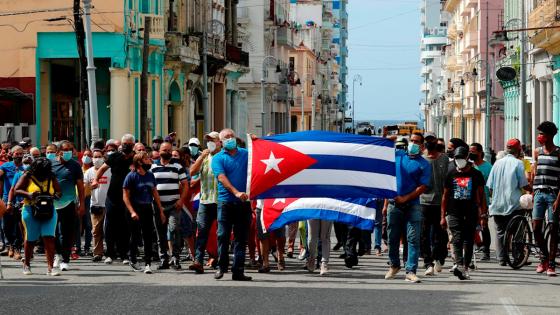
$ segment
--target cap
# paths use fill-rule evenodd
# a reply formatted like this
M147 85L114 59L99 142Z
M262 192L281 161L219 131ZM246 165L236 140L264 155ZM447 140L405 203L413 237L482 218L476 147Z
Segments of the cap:
M430 137L435 138L437 138L435 133L431 132L426 132L424 135L424 139L426 139Z
M154 136L152 140L152 142L163 142L163 138L160 136Z
M24 142L28 144L31 144L32 141L30 137L24 137L22 140L22 142Z
M469 152L467 148L462 146L457 148L456 148L454 152L454 158L457 159L467 159L469 154Z
M401 138L398 138L395 144L397 146L406 146L408 143L407 139L403 137L399 137Z
M205 139L207 140L214 139L219 139L219 133L215 131L213 131L205 135Z
M509 140L508 139L506 147L508 148L515 149L519 149L521 148L521 144L519 140L515 138L513 138Z
M194 144L198 146L200 146L200 142L198 138L191 138L188 143L188 145L190 145Z

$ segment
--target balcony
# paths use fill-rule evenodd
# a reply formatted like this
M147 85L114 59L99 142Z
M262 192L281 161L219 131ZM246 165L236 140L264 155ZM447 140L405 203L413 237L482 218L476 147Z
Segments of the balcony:
M439 50L433 50L431 51L422 51L420 60L422 61L428 59L440 58L441 56L441 51Z
M476 8L478 4L478 1L476 0L466 0L465 7L466 8L470 9L471 8Z
M530 12L529 17L529 28L539 28L555 26L560 26L560 0L543 0L536 5L533 11ZM546 49L549 53L556 54L560 54L560 34L559 29L555 28L551 29L546 29L531 31L527 32L531 42L538 47Z
M429 84L425 83L422 83L420 87L420 91L424 93L429 91L430 89L430 88Z
M200 62L200 57L199 52L200 44L199 46L200 38L193 36L186 36L181 33L177 32L166 32L165 35L166 48L165 61L180 61L189 64L198 65Z
M159 15L147 14L141 14L140 19L140 24L138 28L145 28L145 23L146 17L150 17L150 30L149 35L150 39L164 39L164 32L165 34L164 25L164 20L163 16ZM139 37L143 39L144 32L139 32Z
M286 46L290 48L291 48L298 44L294 44L294 32L291 28L284 26L276 28L276 41L277 45L281 45Z
M231 45L227 44L226 47L226 59L230 62L235 63L241 66L248 67L249 67L249 54L246 52L242 51L242 49L238 47Z
M245 25L249 24L250 19L249 12L249 8L247 7L240 7L238 8L237 9L237 23L242 24L240 25Z

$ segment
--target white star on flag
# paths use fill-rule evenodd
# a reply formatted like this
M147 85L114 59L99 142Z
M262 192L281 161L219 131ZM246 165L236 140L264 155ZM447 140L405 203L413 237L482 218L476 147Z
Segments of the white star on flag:
M280 199L275 199L272 205L273 206L277 204L278 203L286 204L285 203L285 198L278 198Z
M278 173L282 173L281 172L278 166L280 162L284 160L284 158L277 158L275 157L273 152L271 150L270 154L269 159L262 160L260 161L266 164L266 169L264 173L265 174L267 174L270 170L274 170L278 172Z

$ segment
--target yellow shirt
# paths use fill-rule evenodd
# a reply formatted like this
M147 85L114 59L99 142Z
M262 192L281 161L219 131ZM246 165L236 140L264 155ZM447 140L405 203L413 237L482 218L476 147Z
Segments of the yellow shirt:
M30 193L37 192L45 191L47 186L48 180L43 181L41 182L37 181L41 186L40 188L34 181L30 179L26 191ZM53 184L51 179L51 181L49 189L49 194L54 195L55 192ZM24 198L24 205L28 205L32 203L28 198Z

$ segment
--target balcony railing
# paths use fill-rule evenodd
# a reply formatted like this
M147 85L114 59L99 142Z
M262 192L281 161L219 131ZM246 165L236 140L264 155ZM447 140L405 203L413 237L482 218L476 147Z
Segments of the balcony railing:
M238 47L231 45L227 44L226 47L226 59L231 62L234 63L247 67L249 66L249 54L246 52L242 51L242 49Z
M149 32L150 39L164 39L164 35L165 31L164 26L164 20L163 16L159 15L147 14L141 14L140 19L140 23L139 28L144 28L145 26L146 17L150 17L150 34ZM140 38L143 38L143 32L139 32Z
M540 0L536 5L534 9L530 12L529 17L529 28L535 28L552 26L557 24L560 19L560 0ZM553 32L558 32L558 29L551 29L547 30L537 30L528 32L532 42L535 43L542 40L539 38L532 38L535 37L540 37L540 35L546 33L550 34Z

